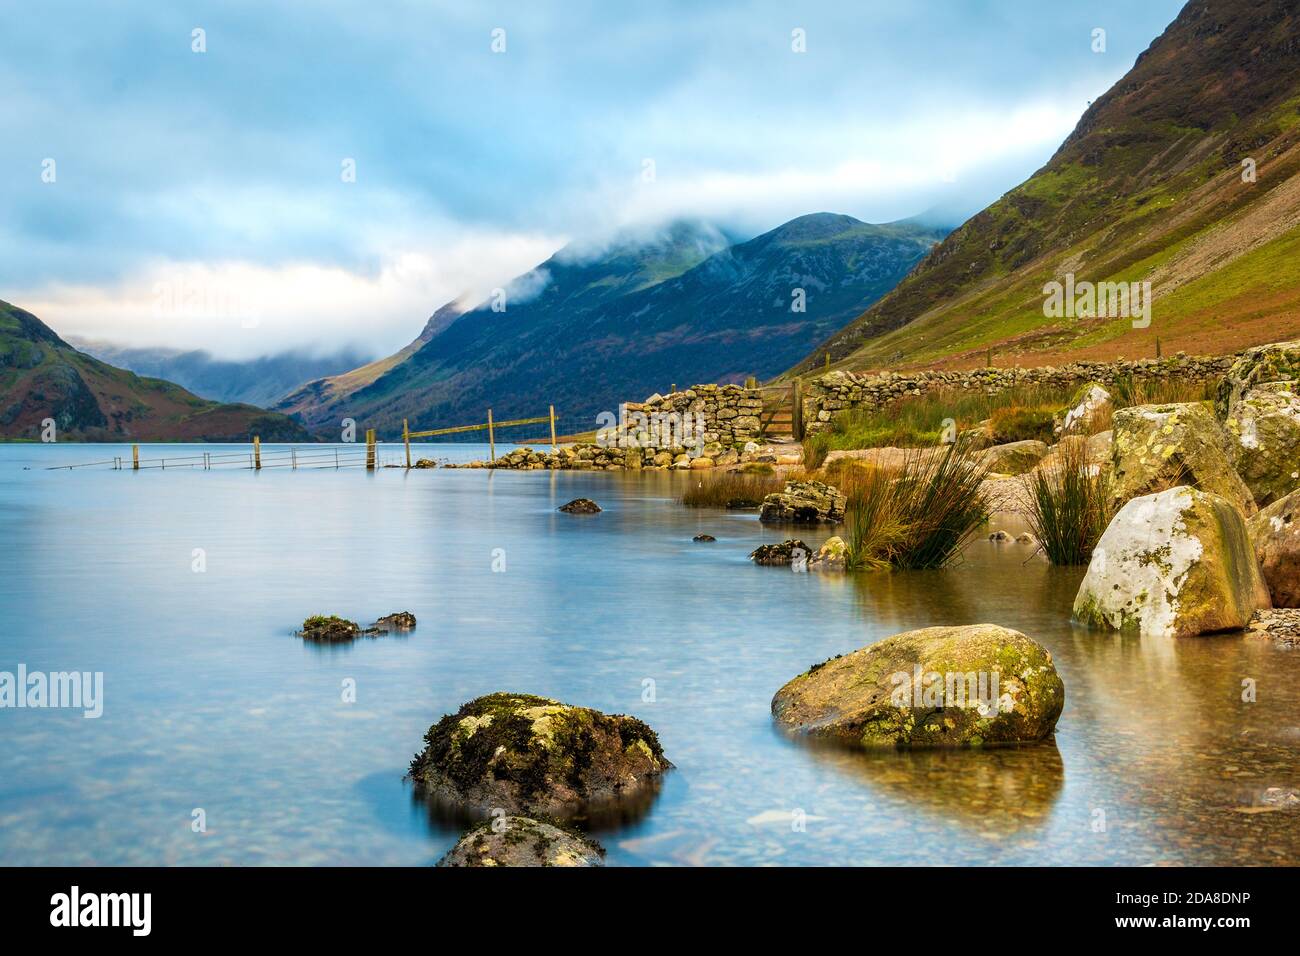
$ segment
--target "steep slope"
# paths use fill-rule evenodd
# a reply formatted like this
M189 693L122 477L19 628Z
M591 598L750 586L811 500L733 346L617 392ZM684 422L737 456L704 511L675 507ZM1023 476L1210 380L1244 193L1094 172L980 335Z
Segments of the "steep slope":
M246 441L254 433L269 441L310 440L308 433L293 419L248 405L226 404L205 400L168 381L141 377L98 360L71 347L34 315L0 300L0 439L40 438L43 419L54 419L59 440L104 441L154 441L173 440Z
M1159 337L1163 350L1224 351L1300 333L1300 64L1300 14L1289 0L1192 0L1119 82L1092 105L1046 167L951 234L896 289L808 355L795 371L814 370L827 349L842 367L867 368L901 365L968 365L983 362L990 348L999 363L1041 364L1071 358L1152 355ZM1136 329L1130 317L1102 314L1058 318L1044 314L1045 286L1070 274L1077 282L1151 282L1151 325ZM1254 182L1242 165L1254 161Z
M320 357L293 352L287 352L244 360L219 359L206 351L124 346L67 336L65 340L76 349L102 361L137 374L171 381L201 397L216 401L242 403L268 407L309 381L354 369L366 358L351 351Z
M470 311L404 361L344 401L308 410L302 419L313 425L348 415L392 434L405 416L422 427L482 420L487 406L499 417L537 414L553 403L570 424L671 385L770 376L791 364L813 344L892 287L943 233L913 224L868 225L850 217L823 213L801 217L747 242L727 247L716 232L714 250L699 241L700 227L677 226L665 237L649 244L630 240L602 250L565 249L514 284L525 297L509 295L503 312L484 305Z

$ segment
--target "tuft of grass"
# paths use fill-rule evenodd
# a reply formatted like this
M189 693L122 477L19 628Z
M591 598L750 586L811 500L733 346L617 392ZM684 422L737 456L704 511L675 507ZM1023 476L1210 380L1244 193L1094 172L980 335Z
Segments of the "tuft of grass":
M1105 469L1087 462L1086 441L1063 441L1052 462L1023 476L1028 502L1026 518L1048 559L1056 565L1083 565L1089 562L1099 539L1114 515L1109 474Z
M989 417L990 422L989 429L991 439L994 445L1027 440L1039 440L1049 443L1053 442L1055 422L1055 408L1041 407L1027 407L1019 405L1010 405L992 411Z
M906 570L942 568L952 560L987 519L991 509L983 484L988 472L963 443L952 445L944 455L910 454L898 470L866 469L857 483L848 491L849 567L863 569L887 567Z
M689 507L711 507L735 509L758 508L767 494L784 491L788 478L775 475L728 472L703 475L689 482L678 502Z

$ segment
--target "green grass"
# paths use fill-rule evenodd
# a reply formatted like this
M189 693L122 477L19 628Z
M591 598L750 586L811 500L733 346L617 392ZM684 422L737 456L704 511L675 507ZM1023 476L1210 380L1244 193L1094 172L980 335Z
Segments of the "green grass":
M961 445L953 445L944 456L911 454L899 470L863 469L863 476L848 492L848 566L853 569L895 568L903 570L934 569L946 566L988 518L991 509L983 485L988 470Z
M1029 504L1026 517L1045 554L1054 565L1083 565L1089 562L1098 541L1114 514L1114 507L1110 500L1110 478L1105 469L1089 465L1085 440L1073 439L1062 443L1052 463L1027 475L1022 479L1028 492Z

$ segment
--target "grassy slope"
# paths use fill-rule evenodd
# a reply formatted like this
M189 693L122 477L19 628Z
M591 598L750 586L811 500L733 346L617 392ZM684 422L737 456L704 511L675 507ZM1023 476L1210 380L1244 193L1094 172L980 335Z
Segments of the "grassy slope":
M104 363L72 348L31 314L0 300L0 439L33 438L40 434L42 419L55 418L60 438L93 441L243 440L255 432L268 440L303 440L310 437L299 425L284 416L249 405L225 404L202 399L173 383L137 375Z
M1282 0L1254 4L1236 0L1192 3L1124 78L1093 106L1046 167L949 236L900 286L796 368L808 372L828 348L839 367L981 365L992 347L1000 364L1042 364L1074 358L1152 355L1157 335L1164 350L1224 351L1299 333L1297 231L1300 221L1300 51L1292 38L1300 22ZM1152 281L1155 298L1151 328L1135 331L1128 320L1058 320L1043 316L1043 285L1068 271L1079 280ZM1239 162L1245 155L1257 159L1258 182L1242 183Z

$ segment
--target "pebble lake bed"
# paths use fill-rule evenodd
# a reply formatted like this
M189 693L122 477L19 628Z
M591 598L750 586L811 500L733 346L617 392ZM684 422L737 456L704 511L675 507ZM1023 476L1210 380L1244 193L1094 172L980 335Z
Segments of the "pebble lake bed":
M1300 815L1270 803L1269 791L1300 788L1300 700L1296 648L1258 632L1169 639L1092 631L1069 623L1084 567L1052 567L1027 545L980 536L946 570L812 574L753 564L750 552L789 537L790 528L763 526L755 514L680 506L689 473L360 469L51 471L48 466L130 455L129 446L0 445L0 671L103 672L102 716L71 709L0 709L0 858L12 865L434 864L459 840L465 825L428 810L404 775L431 725L476 697L505 690L636 717L653 728L671 765L652 801L592 827L608 865L870 865L1289 864L1300 855ZM1049 650L1066 692L1054 738L1019 748L853 753L786 737L772 720L772 695L810 666L916 628L985 623L1015 629ZM336 613L368 623L399 608L415 614L414 630L348 643L312 645L293 633L308 615ZM432 445L424 453L463 462L485 457L483 446ZM220 450L222 446L148 446L148 458ZM558 507L578 497L596 501L599 514L560 514ZM830 526L797 532L814 549L836 531ZM1015 537L1025 526L999 516L993 525Z

